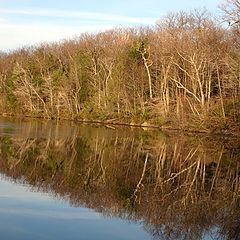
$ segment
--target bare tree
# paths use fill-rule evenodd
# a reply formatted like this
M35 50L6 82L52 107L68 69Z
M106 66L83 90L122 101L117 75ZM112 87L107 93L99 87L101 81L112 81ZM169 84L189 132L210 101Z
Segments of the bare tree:
M226 3L222 4L220 7L224 12L224 20L228 22L230 26L231 25L238 25L236 26L240 27L240 0L227 0Z

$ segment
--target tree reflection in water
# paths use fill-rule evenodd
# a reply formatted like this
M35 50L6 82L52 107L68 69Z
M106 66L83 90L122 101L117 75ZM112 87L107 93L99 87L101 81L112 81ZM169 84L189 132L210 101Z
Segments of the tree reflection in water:
M240 184L240 144L238 139L224 138L213 138L205 136L194 137L175 134L164 134L160 132L148 132L137 129L120 128L114 130L101 127L88 126L72 127L68 129L58 125L44 128L44 124L38 127L29 123L21 132L10 135L2 134L0 138L1 154L0 171L15 181L23 181L32 185L35 192L39 190L54 193L56 197L67 200L74 206L82 206L90 208L109 216L115 216L133 221L138 220L143 221L144 227L156 239L203 239L207 234L215 239L240 239L239 233L240 223L240 208L239 204Z

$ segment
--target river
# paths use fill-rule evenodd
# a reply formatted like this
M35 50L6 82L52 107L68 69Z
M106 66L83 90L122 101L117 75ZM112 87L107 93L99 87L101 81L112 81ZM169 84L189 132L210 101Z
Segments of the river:
M9 118L0 118L0 227L1 239L15 239L19 240L36 239L72 239L97 240L114 239L118 240L183 239L239 239L240 219L240 139L227 136L217 136L186 134L175 132L163 132L156 130L115 126L105 126L41 120L16 120Z

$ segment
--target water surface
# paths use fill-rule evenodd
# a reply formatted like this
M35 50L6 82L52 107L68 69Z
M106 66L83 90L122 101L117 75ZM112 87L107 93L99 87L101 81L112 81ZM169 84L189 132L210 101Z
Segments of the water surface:
M0 232L3 239L143 239L238 239L240 226L239 189L240 146L239 140L228 137L194 136L188 136L178 133L165 133L158 131L145 131L139 128L133 128L90 125L78 125L69 122L39 121L22 121L10 119L0 119Z

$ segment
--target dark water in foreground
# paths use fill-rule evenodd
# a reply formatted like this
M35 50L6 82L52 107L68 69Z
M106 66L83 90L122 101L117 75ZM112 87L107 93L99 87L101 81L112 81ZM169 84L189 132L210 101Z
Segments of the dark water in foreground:
M116 129L105 127L85 125L75 125L71 123L61 123L38 121L24 122L7 119L0 119L0 233L1 239L88 239L130 239L144 240L151 239L240 239L240 139L225 138L204 136L185 136L178 133L173 134L120 127Z

